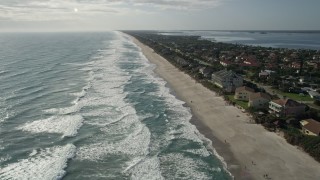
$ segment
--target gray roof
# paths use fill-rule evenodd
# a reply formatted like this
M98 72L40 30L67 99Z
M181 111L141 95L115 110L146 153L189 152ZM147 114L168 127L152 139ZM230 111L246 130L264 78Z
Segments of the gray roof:
M215 76L222 78L239 78L240 76L236 74L236 73L231 70L227 71L229 70L223 70L213 73Z

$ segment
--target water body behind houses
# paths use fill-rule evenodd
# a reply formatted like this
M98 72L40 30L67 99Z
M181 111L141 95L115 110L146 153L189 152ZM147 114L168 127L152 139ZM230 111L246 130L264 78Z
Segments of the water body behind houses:
M167 31L165 32L160 32L161 34L170 35L184 35L201 36L201 38L213 41L247 45L278 48L303 49L307 49L320 50L320 31Z

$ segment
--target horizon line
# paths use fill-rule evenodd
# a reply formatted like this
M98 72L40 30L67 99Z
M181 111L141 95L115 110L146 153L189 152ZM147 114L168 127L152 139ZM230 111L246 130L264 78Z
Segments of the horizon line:
M135 29L126 29L128 30L121 29L123 30L119 29L112 30L108 29L110 30L59 30L53 31L55 30L49 31L36 30L34 31L23 31L15 30L9 31L3 30L5 31L0 31L0 33L61 33L66 32L64 33L80 32L78 33L84 32L82 33L89 32L101 32L120 31L165 31L211 31L230 32L277 32L281 33L281 32L300 33L320 33L320 30L261 30L263 29L257 30L249 30L251 29L244 30L240 30L216 29L174 29L176 30L170 29L139 29L141 30Z

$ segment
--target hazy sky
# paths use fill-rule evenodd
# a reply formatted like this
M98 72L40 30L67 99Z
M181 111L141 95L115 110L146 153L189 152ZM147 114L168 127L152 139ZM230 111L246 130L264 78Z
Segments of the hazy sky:
M320 0L0 0L0 31L82 31L103 30L126 29L147 29L158 30L200 29L223 30L320 30Z

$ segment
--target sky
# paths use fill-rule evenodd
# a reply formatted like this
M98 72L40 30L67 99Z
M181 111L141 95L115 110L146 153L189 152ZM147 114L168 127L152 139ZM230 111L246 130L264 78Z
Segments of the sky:
M117 30L320 30L320 0L0 0L0 31L19 31L23 32L36 31L94 31Z

